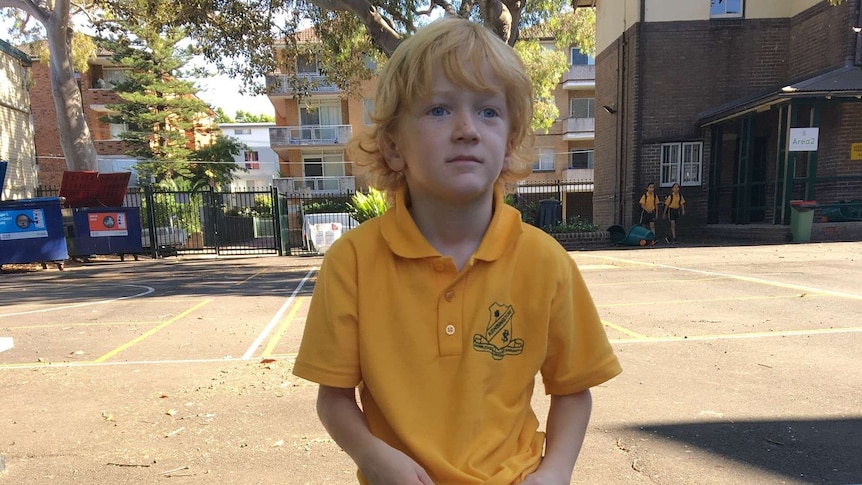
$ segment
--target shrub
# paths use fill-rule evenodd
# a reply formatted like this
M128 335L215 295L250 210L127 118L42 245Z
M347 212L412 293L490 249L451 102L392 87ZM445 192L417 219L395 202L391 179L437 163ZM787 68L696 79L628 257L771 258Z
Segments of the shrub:
M352 198L352 202L348 204L350 208L349 211L351 215L357 222L361 223L367 220L381 215L389 208L389 204L383 192L374 188L370 188L367 195L361 192L357 192Z
M598 225L594 224L590 221L577 216L578 217L571 218L566 222L562 222L555 226L548 228L546 232L553 233L571 233L594 232L598 230Z

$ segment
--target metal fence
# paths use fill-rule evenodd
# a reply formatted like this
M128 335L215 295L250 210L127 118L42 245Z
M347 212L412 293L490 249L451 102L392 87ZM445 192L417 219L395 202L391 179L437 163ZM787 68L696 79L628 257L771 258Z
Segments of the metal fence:
M155 257L184 254L252 255L256 254L309 255L322 253L338 237L359 224L352 216L348 205L354 194L351 190L341 194L297 192L286 193L275 187L234 191L218 191L211 189L193 192L160 190L152 187L130 187L122 206L140 208L143 251ZM592 199L593 185L591 181L556 181L540 183L521 183L513 188L513 202L523 212L537 214L541 200L555 199L561 202L564 222L579 217L592 221ZM37 196L59 196L59 187L39 187Z

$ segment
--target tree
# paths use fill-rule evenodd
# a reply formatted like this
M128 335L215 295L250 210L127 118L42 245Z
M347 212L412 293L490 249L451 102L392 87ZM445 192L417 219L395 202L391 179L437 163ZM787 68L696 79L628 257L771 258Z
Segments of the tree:
M542 24L557 24L561 33L575 25L584 30L579 34L567 34L566 38L575 41L582 51L593 53L587 39L594 39L594 11L590 9L572 9L568 0L541 0L529 3L518 0L473 0L413 2L395 2L379 0L272 0L265 2L251 2L223 0L188 0L181 3L174 0L101 0L113 10L127 17L146 10L152 22L186 26L200 51L221 72L244 79L247 91L266 92L257 80L274 71L296 74L292 60L302 55L312 55L329 82L337 84L347 94L354 94L361 81L372 77L400 42L441 12L481 22L511 45L517 46L523 29ZM545 101L538 111L533 127L548 127L557 117L556 105L547 102L550 94L544 87L555 85L567 66L558 55L546 50L528 48L530 56L528 69L545 76L537 85L537 102ZM288 81L300 98L309 86L305 78L293 75ZM303 42L299 33L312 24L317 42ZM562 14L569 19L592 18L592 22L565 23L558 20ZM543 69L532 70L535 65Z
M73 12L70 0L0 0L0 9L13 9L3 11L3 17L14 19L15 29L25 37L34 33L32 27L28 27L28 19L36 20L44 29L44 35L50 55L49 68L53 96L56 110L60 143L66 158L67 168L71 170L98 170L97 153L84 117L82 101L75 76L75 69L72 54L73 29L71 25L71 19ZM82 12L93 4L86 0L76 7L76 12Z
M236 122L257 123L274 122L274 117L270 115L264 114L258 114L256 115L246 111L242 110L237 110L235 114L235 118Z
M188 74L184 69L191 57L189 49L177 46L186 37L183 29L176 27L161 28L144 22L130 22L122 20L104 24L107 37L100 38L98 44L112 53L112 61L117 65L125 67L125 79L114 85L114 90L124 102L107 106L113 113L100 118L105 122L125 125L128 130L118 136L131 147L125 152L142 160L135 167L143 179L151 178L156 182L172 179L186 179L194 186L231 180L231 171L239 168L233 161L232 155L221 157L225 152L240 151L232 144L224 141L216 148L195 151L195 138L208 140L214 136L209 121L213 114L207 104L195 96L197 89L193 82L182 79ZM193 161L207 161L203 165Z

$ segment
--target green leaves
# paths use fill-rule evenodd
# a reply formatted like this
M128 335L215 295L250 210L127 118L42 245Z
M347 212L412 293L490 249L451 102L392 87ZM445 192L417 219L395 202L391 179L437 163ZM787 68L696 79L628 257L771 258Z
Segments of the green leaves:
M351 203L349 203L349 211L354 219L360 223L383 214L389 208L389 204L384 193L372 187L367 194L360 192L356 192L352 198Z

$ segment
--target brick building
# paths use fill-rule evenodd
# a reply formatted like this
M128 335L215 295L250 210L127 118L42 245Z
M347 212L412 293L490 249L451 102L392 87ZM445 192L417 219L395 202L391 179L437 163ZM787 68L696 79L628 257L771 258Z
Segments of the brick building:
M31 198L35 195L37 177L33 133L30 114L31 100L28 89L30 80L30 60L28 56L5 41L0 40L0 83L3 87L0 91L0 160L8 162L6 180L0 190L0 200Z
M862 198L862 50L860 0L846 0L837 7L820 0L576 0L577 6L597 7L596 107L595 176L594 214L597 224L636 224L640 210L637 202L647 183L655 181L659 195L667 195L673 182L679 182L687 202L686 233L738 231L739 236L756 234L759 227L783 239L791 219L791 200L804 199L826 204ZM846 231L851 225L815 228L821 239L860 238ZM823 220L829 207L820 207L814 220Z
M125 153L129 148L126 142L119 139L119 135L127 130L125 125L107 123L100 121L100 117L109 114L108 105L122 103L121 99L112 89L113 84L124 79L127 68L116 66L108 53L102 52L88 61L88 70L84 73L75 73L81 93L84 113L98 156L98 172L112 172L131 171L130 186L137 185L137 175L132 168L139 161ZM57 118L50 78L49 66L36 55L39 45L33 43L31 52L33 85L31 91L33 118L36 141L36 157L39 169L39 184L48 187L59 187L63 172L67 167L59 137ZM212 143L214 139L211 130L215 128L215 114L211 110L202 114L194 134L188 134L190 148L197 149Z

